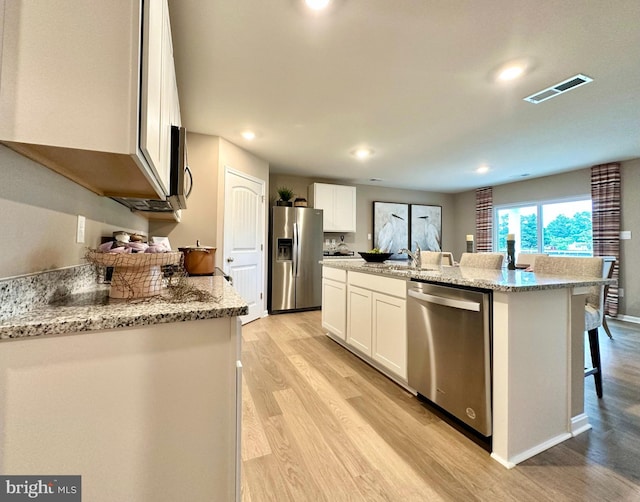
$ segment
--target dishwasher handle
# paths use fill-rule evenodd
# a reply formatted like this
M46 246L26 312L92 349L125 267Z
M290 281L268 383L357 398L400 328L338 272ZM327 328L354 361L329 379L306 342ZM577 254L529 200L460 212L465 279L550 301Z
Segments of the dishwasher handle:
M459 309L479 312L481 307L480 303L471 301L461 300L438 296L433 295L412 290L408 290L408 295L419 300L426 302Z

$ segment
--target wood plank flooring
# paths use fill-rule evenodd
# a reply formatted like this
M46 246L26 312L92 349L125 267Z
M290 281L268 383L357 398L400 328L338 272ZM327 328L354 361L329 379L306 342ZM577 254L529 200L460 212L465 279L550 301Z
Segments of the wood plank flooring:
M585 385L586 408L594 429L561 444L509 470L492 460L487 452L442 421L411 395L324 335L318 311L275 315L243 326L243 363L242 498L244 502L432 501L640 501L640 326L613 321L609 323L615 339L610 341L602 331L600 339L604 370L604 399L597 400L591 377Z

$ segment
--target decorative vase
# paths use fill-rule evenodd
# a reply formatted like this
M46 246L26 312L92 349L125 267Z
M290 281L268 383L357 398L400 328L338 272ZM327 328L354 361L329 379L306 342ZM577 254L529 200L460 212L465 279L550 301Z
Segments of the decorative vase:
M515 262L515 240L507 240L507 268L510 270L514 270L516 269Z

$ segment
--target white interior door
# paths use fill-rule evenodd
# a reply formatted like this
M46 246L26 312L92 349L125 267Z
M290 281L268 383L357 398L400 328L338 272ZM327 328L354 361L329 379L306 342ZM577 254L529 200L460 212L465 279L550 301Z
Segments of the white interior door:
M225 191L223 260L225 272L232 277L234 287L249 305L249 313L241 318L243 324L261 317L265 311L264 257L265 219L265 181L258 179L225 166Z

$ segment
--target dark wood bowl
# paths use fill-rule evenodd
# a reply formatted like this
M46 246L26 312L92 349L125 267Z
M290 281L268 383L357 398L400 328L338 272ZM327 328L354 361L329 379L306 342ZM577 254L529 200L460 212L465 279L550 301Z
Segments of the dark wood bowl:
M359 255L368 262L383 262L391 257L394 253L376 253L362 252L358 252Z

